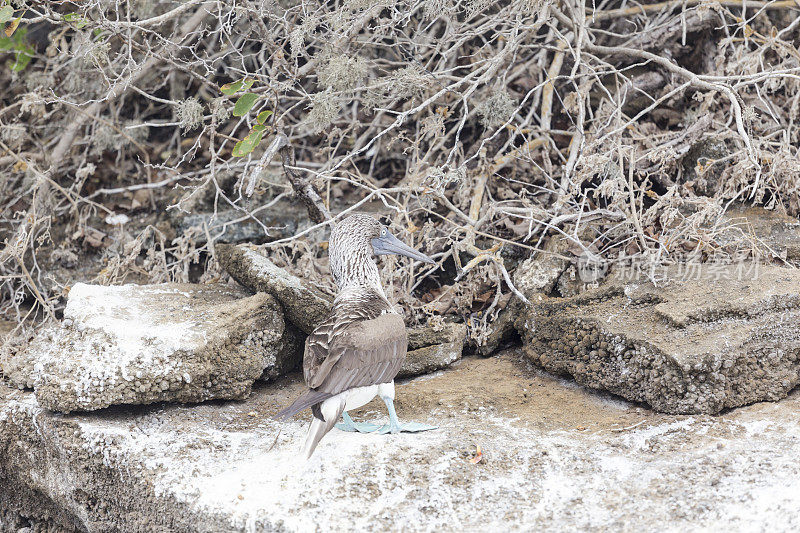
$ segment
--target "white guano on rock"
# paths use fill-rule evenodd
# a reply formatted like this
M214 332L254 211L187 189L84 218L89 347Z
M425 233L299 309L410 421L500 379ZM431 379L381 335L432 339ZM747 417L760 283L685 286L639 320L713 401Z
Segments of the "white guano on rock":
M272 296L262 293L250 297L237 288L221 285L197 285L183 284L100 286L79 283L72 287L62 321L43 330L26 350L16 355L13 365L17 370L15 384L34 388L39 402L46 408L57 411L94 410L117 404L144 404L162 401L198 402L210 399L242 399L248 396L253 382L263 374L274 377L295 367L299 359L296 337L285 326L281 309Z

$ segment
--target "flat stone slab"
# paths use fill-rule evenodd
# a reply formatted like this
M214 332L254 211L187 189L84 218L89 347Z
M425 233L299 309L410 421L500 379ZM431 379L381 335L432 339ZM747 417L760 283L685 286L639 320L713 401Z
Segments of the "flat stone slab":
M800 395L795 393L781 403L753 405L718 416L677 416L660 414L572 384L529 367L518 352L491 358L465 358L457 367L397 386L397 406L400 419L440 424L440 430L418 434L364 435L332 431L321 443L310 463L295 460L305 436L309 413L281 425L268 418L303 390L300 375L257 388L246 402L115 408L94 413L55 415L40 408L31 393L0 386L0 530L123 532L216 532L396 530L414 531L647 531L655 524L663 531L791 531L800 529L800 466L796 459L800 451ZM386 421L385 409L379 399L353 415L356 420ZM481 460L473 465L477 444L482 448Z
M433 372L447 367L461 359L466 337L466 326L462 323L445 323L439 330L432 327L409 329L408 334L409 345L406 359L398 373L398 377L408 377Z
M212 399L243 399L249 395L254 381L261 376L274 377L296 367L300 358L297 339L285 326L280 306L272 296L262 293L250 297L238 288L229 286L180 284L101 286L80 283L71 288L62 322L44 329L25 350L3 365L7 375L18 385L33 387L40 405L55 411L95 410L117 404L146 404L161 401L197 402Z
M632 401L644 402L656 410L669 413L712 413L760 401L782 399L800 382L800 271L765 265L705 266L700 269L680 272L676 266L662 272L665 280L655 286L651 281L613 278L599 288L572 298L542 298L517 319L516 326L522 335L526 353L530 359L547 370L572 376L583 385L612 392Z

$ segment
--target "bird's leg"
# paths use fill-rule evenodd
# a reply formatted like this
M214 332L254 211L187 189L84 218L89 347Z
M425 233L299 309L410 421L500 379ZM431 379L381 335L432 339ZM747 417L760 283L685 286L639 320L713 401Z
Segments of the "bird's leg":
M410 422L402 424L399 421L393 404L394 398L394 382L380 385L379 393L387 408L389 416L389 424L383 426L376 431L380 434L391 433L409 432L413 433L437 429L439 427L415 422Z
M352 432L369 433L376 431L380 426L366 422L360 423L354 422L346 411L342 413L343 422L335 425L336 428L342 431Z

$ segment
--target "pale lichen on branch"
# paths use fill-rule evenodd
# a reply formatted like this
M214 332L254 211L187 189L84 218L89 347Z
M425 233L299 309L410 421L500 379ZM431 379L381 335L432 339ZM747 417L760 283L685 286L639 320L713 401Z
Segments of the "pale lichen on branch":
M553 2L549 0L368 2L352 0L335 5L298 1L83 2L79 4L11 1L18 26L0 45L0 151L0 222L6 246L0 260L0 308L21 318L26 304L57 314L70 283L77 279L206 281L224 278L211 250L215 240L254 241L293 271L325 286L325 228L356 209L374 212L404 238L437 259L436 268L405 265L390 281L411 291L401 302L412 321L425 318L424 302L458 294L457 304L447 307L450 318L497 314L509 294L525 301L510 277L519 263L553 237L565 240L581 251L611 260L621 253L663 256L684 248L734 254L717 230L728 206L745 201L800 214L798 159L800 104L800 9L794 1L674 1L648 4ZM125 224L105 224L110 214L127 216Z

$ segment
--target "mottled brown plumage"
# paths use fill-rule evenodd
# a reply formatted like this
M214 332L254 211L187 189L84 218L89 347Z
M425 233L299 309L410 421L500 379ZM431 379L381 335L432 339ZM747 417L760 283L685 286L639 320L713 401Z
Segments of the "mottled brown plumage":
M403 318L394 312L380 285L380 276L373 257L379 253L400 253L432 262L429 258L404 245L392 237L384 227L368 215L353 215L339 224L332 232L329 245L331 271L340 290L328 317L312 331L306 340L303 368L309 390L288 407L274 416L279 419L285 419L309 407L320 424L312 425L309 456L323 435L329 431L344 409L346 404L346 399L333 406L327 419L322 410L322 402L353 390L392 382L405 359L407 348L407 336Z
M376 295L371 299L356 306L349 302L343 302L335 308L330 317L307 338L304 362L304 376L310 388L335 395L350 388L391 381L396 374L405 356L407 340L405 325L401 317L391 311L387 301Z

